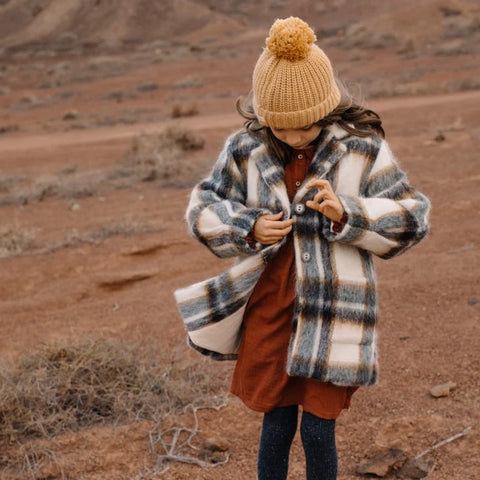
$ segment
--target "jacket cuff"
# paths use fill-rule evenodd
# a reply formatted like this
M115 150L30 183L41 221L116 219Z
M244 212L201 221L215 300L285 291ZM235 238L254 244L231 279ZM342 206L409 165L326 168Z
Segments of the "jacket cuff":
M245 209L243 212L235 216L232 221L232 240L239 250L243 253L250 254L259 252L263 246L253 238L253 228L259 216L270 212L264 209Z
M337 228L340 232L336 232L334 228L334 222L326 222L323 229L323 233L326 239L330 241L341 241L345 243L351 243L361 237L368 228L368 224L359 199L354 197L343 195L338 195L339 198L344 208L344 216L341 218L346 220L341 229Z
M348 214L345 210L342 216L342 218L338 221L331 221L331 226L330 228L332 232L337 234L341 233L344 227L348 220Z

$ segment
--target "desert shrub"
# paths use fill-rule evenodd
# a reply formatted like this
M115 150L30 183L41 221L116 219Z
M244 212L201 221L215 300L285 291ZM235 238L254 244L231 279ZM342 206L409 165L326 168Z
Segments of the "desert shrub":
M67 431L74 431L100 424L115 424L141 420L158 420L189 405L204 401L213 391L221 388L197 365L178 368L152 345L128 344L120 340L108 339L84 339L75 343L59 342L44 346L37 351L26 355L12 364L0 364L0 444L5 446L13 442L20 442L33 437L52 437Z
M174 88L184 88L201 87L203 84L202 80L199 77L191 75L184 78L180 79L174 83Z
M15 132L19 131L20 127L18 125L14 124L9 124L5 125L1 125L0 128L0 134L3 134Z
M166 143L172 143L176 146L181 148L181 150L185 151L203 149L205 141L203 137L196 132L190 129L184 127L178 126L168 127L163 133L163 136Z
M11 223L6 225L0 226L0 258L16 256L33 247L35 243L35 233L33 229L25 228L20 227L18 223Z
M173 105L171 112L171 117L173 118L188 117L198 115L199 111L197 105L195 104L191 104L187 105L179 104L178 103Z
M15 185L21 181L21 177L10 175L1 175L0 173L0 192L9 192ZM0 133L1 131L1 126L0 128Z
M363 49L379 49L397 46L399 42L398 36L391 32L373 32L367 29L366 26L360 23L355 23L346 27L345 32L340 41L340 47L348 49L354 48Z
M204 145L204 138L193 130L179 126L172 126L160 132L154 133L143 133L133 138L131 145L120 164L118 173L125 176L130 175L137 175L142 181L165 180L177 179L188 171L188 166L184 160L184 152L202 149Z
M143 93L145 92L149 92L157 90L160 88L158 84L154 83L148 83L150 84L145 84L138 86L136 90Z
M480 17L476 16L470 16L456 15L454 16L449 16L443 19L444 35L447 38L470 37L476 32L480 32Z
M480 89L480 80L476 77L468 77L463 79L455 80L451 80L447 81L442 84L444 89L450 92L465 91L476 90Z
M123 218L118 220L114 219L102 224L96 228L85 232L79 232L76 228L65 230L63 234L64 238L59 242L50 244L41 250L42 253L51 253L63 248L78 246L84 244L91 244L96 245L109 238L115 236L131 236L145 233L158 232L159 228L147 222L134 218L130 215L127 215Z
M437 55L454 56L465 54L473 53L474 48L469 41L461 39L455 39L445 42L441 43L436 49L434 53Z

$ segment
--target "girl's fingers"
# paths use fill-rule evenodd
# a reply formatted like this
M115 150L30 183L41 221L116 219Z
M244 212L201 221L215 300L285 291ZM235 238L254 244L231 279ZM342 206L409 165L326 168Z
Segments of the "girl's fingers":
M318 202L309 200L309 201L306 202L306 206L312 209L319 211L320 204Z
M331 186L328 180L314 180L305 187L308 189L315 188L319 188L320 190L324 189L331 190Z
M292 226L288 224L288 226L281 228L275 228L271 229L266 232L265 231L265 236L271 238L277 238L277 239L281 238L286 235L292 230Z
M328 208L335 208L336 204L333 200L326 200L319 205L319 210L322 211L323 211Z
M326 200L329 193L323 190L322 190L314 196L313 201L317 203L321 203L322 201Z
M268 227L274 230L281 230L287 228L293 224L293 219L288 219L290 220L282 221L270 221L267 223Z
M258 218L262 218L262 217L267 220L277 220L281 218L283 214L283 212L281 211L275 214L265 214Z

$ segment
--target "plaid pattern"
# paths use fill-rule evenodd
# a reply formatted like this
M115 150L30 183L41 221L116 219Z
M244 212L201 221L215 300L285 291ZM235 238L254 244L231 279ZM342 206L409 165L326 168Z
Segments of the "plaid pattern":
M227 141L210 175L196 186L192 193L186 216L192 234L219 257L236 257L235 263L226 273L174 292L187 331L190 345L203 353L218 359L232 359L236 357L241 336L243 312L252 291L268 259L277 252L283 241L271 246L251 245L246 239L259 215L284 211L284 219L294 217L293 231L296 260L296 301L286 369L289 375L311 377L341 385L369 385L377 382L377 305L376 282L372 255L387 259L406 251L427 235L430 204L427 198L412 188L385 141L376 135L366 138L353 137L336 124L323 130L306 179L290 204L285 187L283 167L268 155L264 146L244 132L235 133ZM348 220L340 234L332 231L332 222L321 214L306 207L305 203L315 195L316 189L307 190L305 185L315 178L325 178L330 181L348 214Z

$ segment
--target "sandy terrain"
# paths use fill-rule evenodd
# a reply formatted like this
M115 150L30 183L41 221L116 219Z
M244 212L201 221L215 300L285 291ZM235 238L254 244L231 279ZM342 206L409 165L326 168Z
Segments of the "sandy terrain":
M242 125L233 108L236 96L249 90L250 72L271 16L266 8L252 27L246 29L241 12L228 17L239 29L240 45L223 36L225 11L216 12L211 24L193 31L176 44L166 36L154 47L150 37L136 43L110 45L111 52L55 51L50 57L30 48L13 47L0 57L0 236L0 356L12 360L46 342L90 335L129 339L150 338L182 363L202 363L207 374L219 379L227 392L232 364L211 362L186 348L183 328L173 300L172 290L222 271L229 262L217 259L187 236L183 216L190 188L211 166L226 135ZM425 28L414 29L407 21L410 12L390 10L384 6L373 18L360 9L342 17L345 1L327 13L333 27L358 15L369 29L379 25L401 26L399 43L386 48L347 48L338 42L351 36L326 36L327 50L342 75L362 86L369 106L382 115L388 140L413 184L432 199L432 233L419 247L396 259L377 262L380 297L380 346L381 380L379 386L358 390L351 408L338 419L339 480L359 478L355 470L374 445L403 448L411 457L470 426L469 434L438 449L428 457L437 460L431 480L473 480L479 478L479 307L479 192L480 92L474 83L480 71L478 52L473 50L440 56L433 52L450 41L435 1L418 8L418 25L432 24L427 36ZM148 444L149 422L87 430L29 444L55 454L39 478L61 478L59 464L68 479L184 479L235 480L255 478L256 453L261 417L229 395L226 408L198 411L202 437L220 437L229 442L229 463L211 469L174 462L161 478L141 469L153 466ZM124 179L112 175L137 135L180 124L205 137L204 149L185 153L175 178L141 181L133 175ZM52 49L46 24L25 27L25 44L42 34L43 50ZM302 449L297 437L292 453L291 479L303 479ZM429 388L452 380L457 385L448 397L432 398ZM198 114L178 119L170 118L174 105L197 110ZM450 6L473 15L475 2L457 2ZM413 51L397 53L415 33ZM4 46L17 44L11 31ZM117 20L107 40L114 44ZM189 2L178 2L186 12ZM478 39L475 28L469 40ZM15 478L3 472L0 478ZM89 31L84 40L93 41Z

